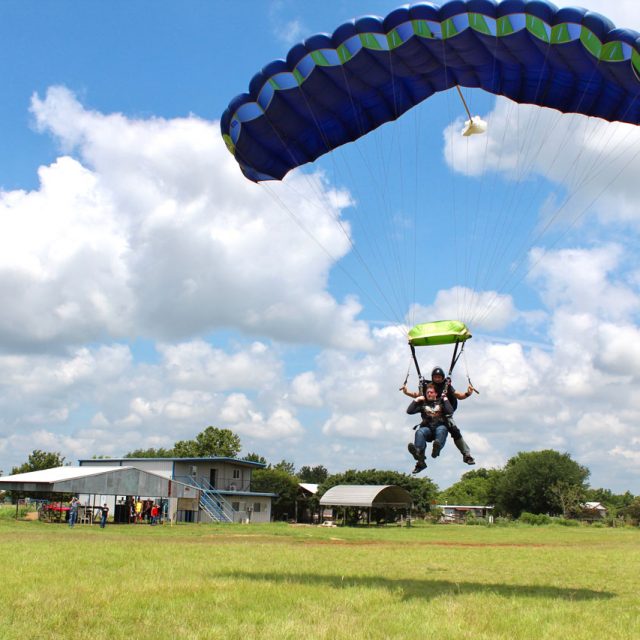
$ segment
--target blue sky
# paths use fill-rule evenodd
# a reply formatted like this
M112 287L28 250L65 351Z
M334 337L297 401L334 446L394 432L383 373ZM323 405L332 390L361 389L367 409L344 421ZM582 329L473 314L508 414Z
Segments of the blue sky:
M0 73L5 81L0 113L0 286L4 303L0 312L0 467L6 474L35 448L62 452L70 462L93 454L119 456L137 447L168 446L212 424L231 428L241 436L244 454L254 450L273 462L286 458L299 466L321 464L335 472L350 468L412 468L405 449L413 424L398 388L410 365L403 324L455 316L468 320L474 335L453 377L457 387L465 388L468 374L482 392L461 404L457 420L480 465L497 467L517 452L549 448L566 451L592 471L591 484L639 494L640 401L632 391L640 378L638 227L639 188L633 172L640 137L635 127L589 122L465 92L473 111L489 121L489 136L470 140L459 137L465 112L455 94L437 96L396 125L290 176L283 185L253 185L245 180L220 140L218 120L232 96L245 90L252 75L299 40L361 14L387 14L397 3L378 0L316 3L282 0L271 2L3 2L0 8ZM426 473L444 489L467 470L451 442ZM640 17L631 0L607 9L604 1L588 3L620 25L640 30ZM358 159L391 148L402 149L399 159L365 171ZM420 352L424 370L448 363L449 349ZM558 220L539 238L536 234L555 213Z

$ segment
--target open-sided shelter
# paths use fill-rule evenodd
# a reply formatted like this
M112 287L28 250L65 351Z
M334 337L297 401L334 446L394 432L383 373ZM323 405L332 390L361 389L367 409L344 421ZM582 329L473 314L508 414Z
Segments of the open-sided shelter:
M320 499L320 505L328 507L357 507L367 509L370 521L372 508L377 507L405 508L409 511L413 503L413 499L407 490L395 485L337 485L328 490Z
M55 468L0 477L0 489L30 493L57 494L73 494L83 497L88 506L99 504L108 503L113 514L116 496L142 496L168 500L168 514L170 518L176 510L179 500L192 500L197 504L200 498L200 490L193 486L133 467L120 466L84 467L63 466Z

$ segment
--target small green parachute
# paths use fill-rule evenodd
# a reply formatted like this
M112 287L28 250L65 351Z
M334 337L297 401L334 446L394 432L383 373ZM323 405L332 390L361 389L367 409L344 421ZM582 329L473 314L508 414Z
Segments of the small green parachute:
M461 343L473 337L466 325L462 322L454 320L443 320L428 323L418 324L411 329L408 334L409 340L409 344L413 346L428 346Z
M447 376L448 381L456 363L462 354L466 340L470 339L472 335L468 328L463 322L455 320L443 320L415 325L408 333L409 344L413 360L419 380L423 380L416 354L415 347L454 344L454 350ZM404 384L408 381L409 371Z

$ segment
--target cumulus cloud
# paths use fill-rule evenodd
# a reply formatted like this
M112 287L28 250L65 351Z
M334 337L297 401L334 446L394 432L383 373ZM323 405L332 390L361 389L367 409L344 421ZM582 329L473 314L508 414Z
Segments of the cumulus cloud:
M289 177L287 187L271 186L266 189L245 180L221 141L217 125L194 118L133 120L120 114L106 115L87 109L64 87L52 87L43 99L34 95L31 109L39 130L51 134L69 154L40 169L40 188L36 191L0 193L0 292L14 304L4 306L0 319L0 349L39 350L132 335L170 339L183 338L220 328L231 328L284 341L365 347L369 339L366 324L355 319L362 308L354 297L339 303L327 290L328 273L335 262L349 252L348 225L336 223L349 195L331 189L321 175ZM323 202L323 215L317 215L318 198Z
M548 307L563 308L570 307L575 312L587 311L611 320L625 320L633 317L638 311L638 299L634 292L634 288L626 283L623 276L612 282L610 277L613 271L619 271L623 264L623 248L618 245L606 245L591 249L566 249L549 252L539 249L534 249L530 256L531 263L530 276L531 281L536 284L543 280L545 285L539 290Z
M541 218L534 236L549 235L550 231L579 223L589 211L595 211L606 224L633 222L637 228L639 219L636 203L640 192L635 169L640 152L640 133L637 126L623 123L608 123L603 120L526 105L519 105L504 98L497 98L493 110L481 116L490 124L486 134L469 139L459 135L462 119L457 120L445 129L443 150L446 162L459 173L477 177L497 173L508 181L499 187L502 199L510 204L509 211L504 212L505 223L515 228L515 218L526 215L529 207L535 202L531 189L541 198L541 189L534 184L534 178L541 177L560 187L540 205Z
M350 228L340 216L352 200L320 174L290 177L282 191L246 183L221 143L215 126L195 118L138 120L87 110L68 90L57 88L33 100L33 113L40 130L53 135L67 154L41 170L38 191L0 193L0 288L11 301L0 313L0 450L17 465L34 447L61 451L70 460L95 454L118 455L137 447L168 447L178 439L191 438L210 423L239 432L246 449L259 452L271 461L287 458L300 464L325 464L332 472L351 467L411 468L406 448L415 418L405 414L409 399L397 391L409 369L409 387L417 384L406 342L406 326L387 326L373 330L357 320L361 304L354 296L337 301L327 285L332 267L350 251ZM518 298L492 287L444 287L406 317L432 318L463 317L458 308L474 308L474 335L454 373L454 386L465 389L468 374L481 392L460 404L457 420L481 466L499 466L518 451L554 447L590 465L594 483L608 487L612 462L618 470L615 489L626 490L637 477L639 400L628 389L640 376L637 323L639 274L631 234L611 241L597 221L569 248L538 247L528 254L528 281L538 297L521 309ZM443 488L467 470L451 441L440 459L427 472ZM418 351L423 372L449 364L450 346ZM126 342L132 335L151 339L155 352L149 362L138 360ZM304 363L288 363L288 344L306 342L316 346ZM511 337L523 325L534 331L542 346ZM618 216L621 226L633 221L632 209ZM505 174L511 156L506 151L500 166ZM628 195L618 183L616 193L628 203ZM614 436L603 453L602 437Z
M292 406L277 393L269 394L264 387L257 391L253 375L254 365L275 366L268 375L274 388L282 388L281 363L271 349L257 343L224 352L199 341L159 346L159 360L155 365L135 362L128 347L122 345L83 348L70 355L7 356L0 358L0 434L0 443L5 452L10 449L17 460L24 459L33 448L61 451L65 456L120 455L133 448L171 446L176 440L193 437L208 424L229 428L241 435L248 442L277 439L280 443L299 438L304 430Z
M619 462L617 481L622 490L638 475L632 462L640 449L637 423L640 401L631 393L629 384L636 380L640 371L635 345L638 329L634 321L639 297L637 290L627 287L625 274L618 269L624 253L610 245L589 249L548 251L531 275L544 306L539 312L548 321L538 327L542 334L542 346L502 337L498 342L480 332L468 343L465 355L454 371L453 384L464 390L469 375L481 393L461 402L455 418L481 465L500 466L519 451L551 448L567 452L592 470L592 482L599 487L613 483L609 469L615 457ZM412 439L414 419L404 413L410 399L394 391L401 384L411 359L403 339L391 327L372 333L376 348L359 358L344 352L326 351L319 355L314 368L295 377L291 398L303 405L312 397L329 411L321 426L324 436L332 442L344 441L340 459L351 460L352 450L361 454L360 468L382 457L404 469L408 466L406 444ZM454 482L465 469L452 442L448 442L444 458L430 465L427 474L443 487ZM451 353L451 346L417 349L421 369L428 375L434 365L447 366ZM452 292L440 291L430 311L438 309L438 301L449 300ZM410 365L409 387L417 385L415 373ZM522 314L509 299L515 318ZM499 329L508 335L511 325L507 324ZM609 443L603 453L603 441Z
M504 329L510 324L518 321L519 315L510 296L493 291L476 291L467 287L454 287L454 288L437 292L434 303L427 308L417 304L410 309L410 317L417 318L455 318L465 322L471 322L477 330L495 331Z

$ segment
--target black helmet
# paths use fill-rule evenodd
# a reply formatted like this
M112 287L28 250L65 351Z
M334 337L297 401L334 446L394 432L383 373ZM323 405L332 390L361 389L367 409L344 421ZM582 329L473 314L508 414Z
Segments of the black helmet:
M445 374L442 368L438 367L436 367L432 370L431 374L432 380L435 375L440 375L444 378L445 378Z

